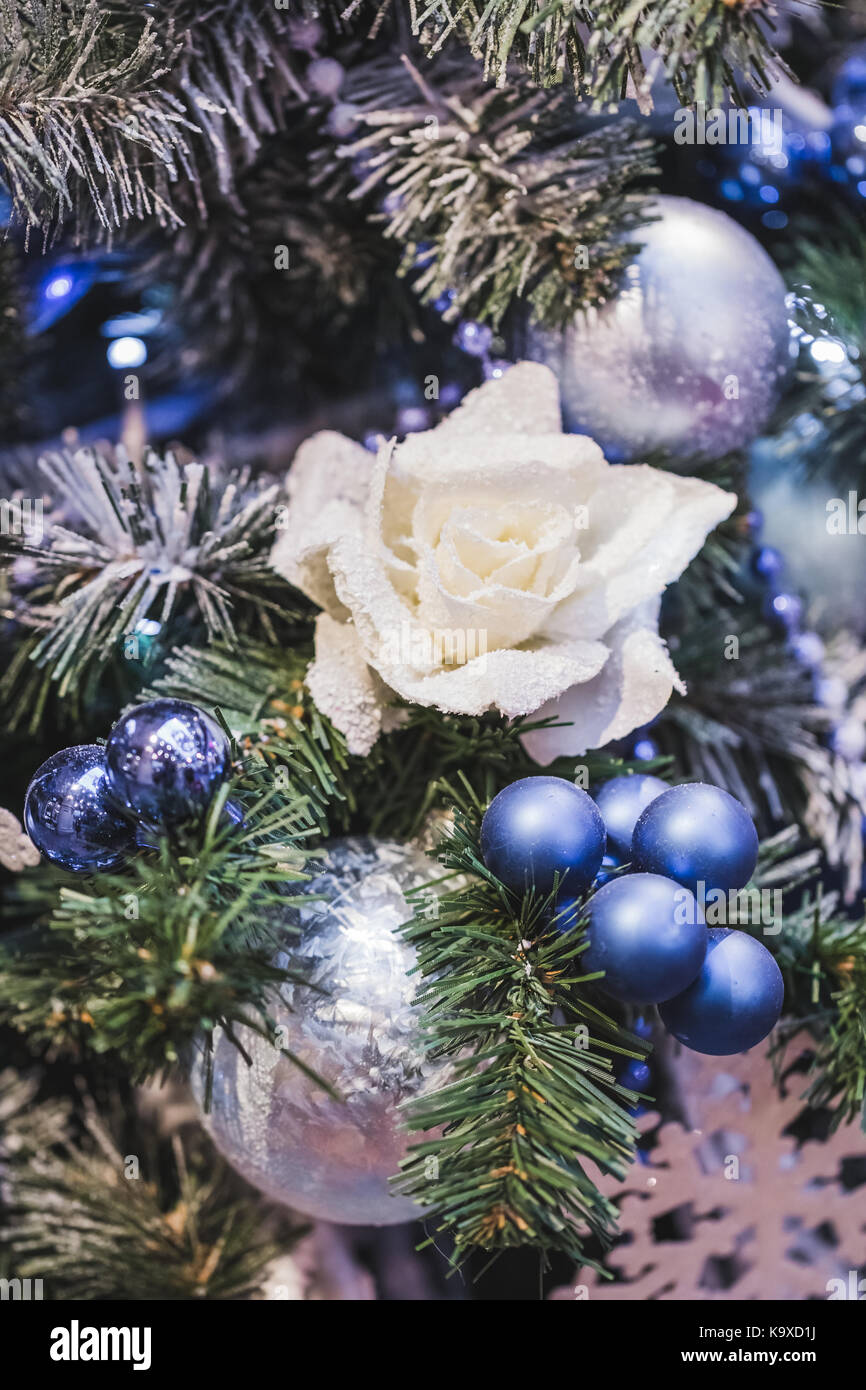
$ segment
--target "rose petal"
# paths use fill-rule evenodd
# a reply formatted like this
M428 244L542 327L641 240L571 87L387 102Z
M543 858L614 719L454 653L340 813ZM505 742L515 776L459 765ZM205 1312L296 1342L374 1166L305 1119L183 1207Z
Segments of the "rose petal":
M563 755L578 755L622 737L654 718L666 705L674 688L686 693L657 629L659 600L644 605L615 626L605 639L611 650L610 658L598 675L584 683L576 683L559 698L551 700L537 710L538 718L551 717L568 722L568 726L532 731L523 736L524 747L537 762L546 764Z
M708 533L730 514L736 506L736 496L702 480L679 476L645 466L612 466L604 489L588 499L589 527L580 534L581 566L574 594L562 603L544 629L545 637L568 636L576 632L593 637L604 637L614 623L648 598L657 595L684 570L702 546Z
M493 708L512 718L535 711L546 701L574 684L591 680L608 659L608 650L602 643L577 641L527 650L501 649L477 656L463 664L437 670L421 677L408 665L379 668L384 680L405 699L452 713L479 714Z
M390 695L368 662L353 624L337 622L327 614L321 614L317 620L315 636L315 659L307 669L306 682L317 708L345 735L349 753L365 756L370 752L383 729L383 718Z
M537 363L525 362L511 367L499 378L491 379L468 394L463 401L434 431L441 438L463 437L471 439L488 432L503 434L561 433L561 413L557 378L549 368Z
M359 532L363 524L364 508L368 500L373 459L367 450L336 432L322 431L303 443L298 451L287 479L289 502L286 528L279 535L271 554L272 567L325 610L344 618L349 616L336 599L327 554L334 541L348 531Z

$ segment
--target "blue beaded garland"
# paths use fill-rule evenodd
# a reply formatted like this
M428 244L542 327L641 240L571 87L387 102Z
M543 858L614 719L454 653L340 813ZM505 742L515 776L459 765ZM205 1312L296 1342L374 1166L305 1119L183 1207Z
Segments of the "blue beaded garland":
M24 825L33 843L46 858L68 871L77 872L108 871L120 866L135 849L134 832L109 801L104 747L92 744L71 747L55 753L38 768L27 790L24 809Z
M725 928L709 928L705 961L696 979L685 991L659 1006L664 1026L681 1042L692 1050L708 1055L721 1056L742 1052L761 1042L770 1032L780 1017L784 995L784 983L778 964L764 945L743 931Z
M632 862L635 868L669 877L695 892L702 882L706 892L721 890L725 892L743 887L751 878L757 862L758 838L754 825L745 807L725 790L705 783L689 783L670 788L649 804L637 821L632 839Z
M629 1059L627 1063L623 1066L617 1077L619 1084L631 1090L642 1093L648 1092L651 1080L651 1069L645 1062Z
M605 846L604 822L595 804L586 792L564 779L550 776L522 778L506 787L493 798L482 820L481 847L484 863L508 888L519 894L533 889L544 896L552 892L558 878L559 889L572 896L591 886L601 864Z
M622 1002L657 1003L681 992L699 973L706 949L706 929L699 904L689 889L656 874L632 873L604 885L586 903L589 947L581 958L581 969L588 973L606 972L599 986L605 993Z
M594 796L606 827L608 848L625 860L629 858L634 827L639 817L653 799L669 789L669 784L654 775L633 774L613 778L603 784Z
M228 741L217 723L197 706L181 700L159 699L135 707L118 721L107 741L106 758L111 796L128 815L152 827L169 826L201 818L220 784L229 776L231 762Z

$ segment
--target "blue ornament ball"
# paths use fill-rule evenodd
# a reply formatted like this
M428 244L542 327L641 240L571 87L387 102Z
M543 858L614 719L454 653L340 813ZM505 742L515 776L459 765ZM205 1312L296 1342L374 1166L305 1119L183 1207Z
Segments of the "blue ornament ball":
M634 828L639 817L653 799L669 789L669 784L656 776L635 774L615 777L604 783L595 795L595 800L606 826L608 849L625 859L629 858Z
M559 887L565 894L576 895L591 885L601 865L605 846L604 822L595 804L587 793L565 779L549 776L531 776L512 783L494 797L483 817L481 829L481 849L485 865L513 892L523 893L533 889L544 896L553 890L557 874Z
M743 931L726 928L709 928L705 961L699 975L685 991L660 1006L661 1019L670 1033L691 1050L714 1056L732 1055L751 1048L767 1037L781 1015L784 995L783 977L774 958L764 945Z
M671 880L652 873L632 873L604 885L587 903L589 945L580 962L585 972L605 971L599 986L605 993L622 1002L658 1003L680 993L694 980L702 966L706 949L706 931L702 911L692 892Z
M122 717L111 732L106 746L106 760L111 794L117 805L133 818L154 827L175 825L203 817L217 788L229 776L231 761L228 741L216 721L192 703L171 699L159 699L137 706Z
M729 891L742 888L751 878L757 862L758 836L751 818L742 803L721 788L703 783L689 783L670 788L650 803L640 816L635 827L632 844L632 864L637 869L666 876L696 892L698 883L703 883L707 894L713 890Z
M31 840L46 858L68 871L87 872L111 870L121 865L135 849L134 832L112 805L108 793L104 747L92 744L71 747L56 753L39 767L27 790L24 809L24 825Z

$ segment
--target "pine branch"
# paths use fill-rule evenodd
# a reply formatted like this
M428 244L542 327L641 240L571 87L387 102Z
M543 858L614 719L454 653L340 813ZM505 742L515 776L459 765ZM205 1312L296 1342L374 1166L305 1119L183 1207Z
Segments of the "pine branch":
M279 1247L264 1230L259 1205L238 1199L226 1170L196 1138L184 1144L175 1136L168 1153L144 1130L125 1135L122 1148L88 1096L84 1098L83 1127L75 1134L67 1111L56 1102L38 1101L34 1082L0 1072L0 1107L4 1120L1 1153L7 1204L0 1230L0 1257L10 1278L43 1280L47 1300L245 1300L260 1290L268 1263L297 1236L284 1227ZM141 1166L136 1174L130 1171L130 1156Z
M230 195L237 174L258 152L262 139L282 130L284 103L307 99L292 59L289 15L273 7L257 7L244 0L215 0L204 9L190 0L166 0L142 18L140 5L117 3L108 8L89 0L4 0L0 6L0 62L6 74L0 88L1 165L12 196L14 219L41 229L44 241L51 241L63 226L76 241L96 231L106 237L129 220L152 221L173 229L183 226L191 202L198 216L206 215L201 173L213 169L220 193Z
M433 1211L437 1228L451 1231L459 1265L476 1245L492 1251L528 1244L543 1251L560 1250L587 1264L584 1242L588 1232L607 1244L616 1232L616 1206L599 1193L587 1164L622 1178L634 1156L635 1132L629 1109L636 1096L617 1083L611 1066L615 1057L641 1056L646 1047L598 1007L579 959L587 944L583 923L562 935L543 923L544 903L515 901L484 866L477 846L481 805L465 783L453 834L439 844L439 861L463 885L439 899L434 913L421 906L403 933L417 948L431 1052L451 1057L456 1079L441 1090L411 1104L406 1115L413 1131L443 1128L442 1135L413 1144L396 1186Z
M177 55L176 44L157 35L154 18L116 7L107 9L95 0L0 0L0 168L12 199L13 218L40 230L49 242L67 219L80 229L95 220L107 232L129 218L154 217L164 225L178 222L172 204L172 186L181 177L195 182L198 177L191 142L194 129L179 103L162 85Z
M550 325L565 323L576 310L608 298L633 253L627 234L642 225L645 193L636 186L654 171L652 142L639 136L633 123L619 122L580 136L568 125L574 114L565 100L533 94L518 80L506 92L491 90L480 80L446 68L422 75L404 58L410 81L382 61L349 76L348 95L361 108L364 131L337 153L360 172L351 199L366 199L376 192L385 208L373 217L383 224L385 236L404 247L400 271L425 303L448 293L452 300L445 319L466 315L499 324L513 301L526 299L536 319ZM332 188L346 179L331 156L323 154L316 181Z
M171 626L199 639L237 643L237 626L266 633L275 644L300 619L294 594L268 563L282 494L279 484L254 484L246 472L230 472L218 463L178 462L171 453L163 459L149 452L138 462L120 448L103 454L87 449L48 456L40 462L62 522L50 527L45 545L16 535L4 537L0 551L10 575L10 605L7 615L22 626L18 648L0 684L0 696L7 704L6 727L36 730L48 711L66 710L61 723L79 717L81 694L94 699L104 676L111 668L128 691L140 677L148 643L155 633L165 645ZM21 571L14 561L25 561L25 580L16 580Z
M226 788L216 798L204 826L174 837L162 835L153 849L140 852L123 870L64 888L50 916L4 937L0 961L0 1018L24 1034L30 1047L112 1054L138 1082L181 1063L194 1042L220 1024L231 1039L240 1022L271 1038L276 1035L266 1004L268 990L290 976L273 964L278 927L284 928L285 909L298 899L292 890L305 877L306 845L314 827L307 799L295 786L282 790L259 762L228 789L245 809L241 827L223 815Z
M656 0L652 3L632 3L622 0L409 0L412 29L432 56L453 40L466 44L473 56L483 63L484 76L503 88L513 79L512 64L519 63L533 83L545 88L562 83L567 75L575 95L600 101L618 101L625 95L635 95L644 111L652 110L651 88L657 65L647 63L646 54L654 55L684 105L700 100L720 105L728 98L745 105L751 88L765 91L773 74L786 69L772 42L774 9L768 0ZM401 12L400 0L328 0L333 8L348 15L371 15L373 31L380 25L383 11Z

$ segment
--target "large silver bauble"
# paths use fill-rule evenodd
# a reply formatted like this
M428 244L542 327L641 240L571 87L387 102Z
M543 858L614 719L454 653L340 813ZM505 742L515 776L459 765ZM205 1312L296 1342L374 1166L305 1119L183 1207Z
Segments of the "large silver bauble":
M774 264L756 239L726 214L684 198L660 196L650 210L661 218L631 235L644 246L627 270L623 290L600 310L579 314L563 332L529 330L528 357L547 363L559 377L566 429L594 437L611 461L634 461L659 448L681 457L701 454L716 458L754 438L771 413L791 359L784 283Z
M415 951L395 930L413 915L404 891L431 882L436 869L418 849L390 842L346 838L328 846L326 867L306 888L328 900L287 911L287 920L302 925L301 937L286 937L287 949L275 962L300 974L316 988L286 983L269 1002L282 1045L335 1088L344 1100L334 1100L281 1051L247 1027L236 1030L253 1063L251 1067L224 1034L215 1035L213 1100L206 1122L216 1144L232 1166L270 1198L307 1215L336 1223L386 1225L414 1219L420 1211L411 1201L392 1195L388 1180L396 1175L410 1139L398 1108L403 1102L446 1084L447 1064L428 1061L420 1038L420 1012L413 1001L420 977L407 975L415 963ZM199 1061L192 1080L198 1098L203 1099L204 1067Z

